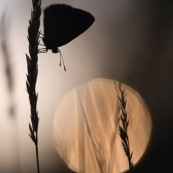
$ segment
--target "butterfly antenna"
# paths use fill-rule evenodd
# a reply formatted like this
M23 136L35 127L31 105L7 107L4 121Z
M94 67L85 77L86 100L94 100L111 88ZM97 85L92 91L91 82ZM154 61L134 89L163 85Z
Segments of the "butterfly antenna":
M60 50L59 49L60 57L60 64L59 64L61 67L61 59L62 61L64 67L64 71L66 71L65 63L64 62L63 57Z

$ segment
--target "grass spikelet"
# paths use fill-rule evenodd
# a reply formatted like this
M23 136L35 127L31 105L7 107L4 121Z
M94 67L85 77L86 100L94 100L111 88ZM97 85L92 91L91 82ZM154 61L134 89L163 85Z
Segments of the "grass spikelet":
M28 71L26 84L27 90L29 96L31 115L31 123L29 123L29 129L30 133L29 135L34 143L36 148L36 149L37 169L38 173L40 173L39 163L38 150L38 127L39 121L37 109L37 101L38 95L36 92L36 84L38 72L38 57L39 49L38 51L39 39L40 17L41 15L41 0L32 0L33 9L31 11L31 18L29 22L28 32L29 50L29 55L26 54L27 64L27 69Z
M120 102L121 110L121 114L119 126L118 125L119 134L121 138L121 143L128 160L130 172L133 172L133 166L134 168L132 161L133 152L130 151L130 147L128 134L127 130L128 131L129 120L127 119L126 102L127 102L125 98L125 89L123 89L121 83L118 83L118 88L120 92L120 96L118 96L119 102Z

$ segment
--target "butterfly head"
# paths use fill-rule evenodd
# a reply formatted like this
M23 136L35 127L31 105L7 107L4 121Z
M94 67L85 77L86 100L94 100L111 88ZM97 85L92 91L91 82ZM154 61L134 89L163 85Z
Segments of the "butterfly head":
M57 53L61 52L59 51L57 43L56 43L54 38L53 37L49 37L45 36L47 37L44 36L42 39L46 48L50 50L52 50L53 53Z
M52 48L52 53L59 53L61 51L57 48L59 47L54 47L56 48Z

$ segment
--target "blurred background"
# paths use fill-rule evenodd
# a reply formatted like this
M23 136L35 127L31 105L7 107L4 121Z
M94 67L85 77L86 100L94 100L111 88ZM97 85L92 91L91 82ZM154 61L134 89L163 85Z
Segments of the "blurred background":
M38 102L38 110L40 119L39 128L39 147L40 167L42 173L55 172L70 172L55 150L52 136L54 115L62 97L73 88L80 84L88 81L94 78L102 77L117 80L127 84L139 92L145 101L152 115L153 129L149 146L144 156L136 166L136 171L141 173L152 172L169 172L172 170L173 140L173 117L172 108L173 104L172 100L173 96L173 48L173 1L153 0L88 0L84 1L74 0L42 0L42 9L53 3L65 3L86 10L95 16L95 23L83 34L68 44L60 48L63 55L67 71L59 67L59 54L52 54L50 50L47 54L39 54L38 69L37 92L39 93ZM31 0L0 0L0 17L5 11L6 17L6 41L12 68L12 74L14 85L12 96L9 93L2 48L0 48L0 172L7 173L15 172L24 173L36 172L35 147L28 135L29 131L28 125L30 121L30 107L28 97L26 90L26 79L27 67L25 53L28 53L28 47L27 34L28 22L30 18L32 5ZM10 116L9 107L13 99L15 106L15 117ZM41 21L41 26L43 23L43 15ZM42 25L40 30L44 31ZM1 41L3 34L0 34Z

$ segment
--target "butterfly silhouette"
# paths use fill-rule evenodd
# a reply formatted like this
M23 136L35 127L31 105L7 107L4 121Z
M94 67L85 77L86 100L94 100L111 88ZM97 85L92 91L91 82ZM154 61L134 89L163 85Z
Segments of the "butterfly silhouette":
M45 51L52 50L53 53L60 53L61 59L62 57L61 52L60 52L59 47L60 47L68 43L77 37L84 32L92 25L95 20L95 19L90 13L80 9L75 8L65 4L53 4L49 6L44 10L44 30L43 39L42 37L45 47Z

